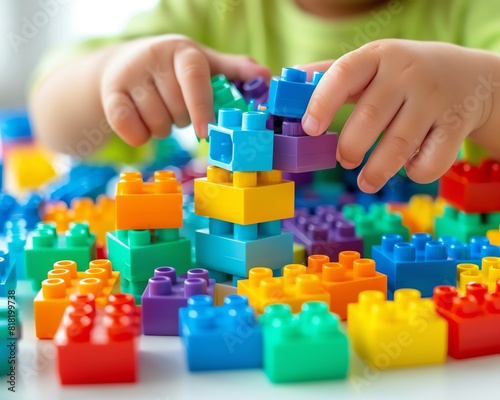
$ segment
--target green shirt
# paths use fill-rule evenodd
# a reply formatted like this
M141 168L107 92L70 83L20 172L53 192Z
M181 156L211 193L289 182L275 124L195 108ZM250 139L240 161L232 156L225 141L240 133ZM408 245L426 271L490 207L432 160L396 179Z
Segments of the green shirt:
M54 53L41 67L42 71L51 69L58 62L83 51L88 51L109 43L145 36L175 33L187 35L196 41L222 52L250 55L259 62L269 67L274 74L279 74L282 67L329 59L334 59L371 41L386 38L397 38L417 40L449 42L467 47L485 49L500 52L500 2L492 0L391 0L366 13L334 20L325 19L305 13L291 0L162 0L152 11L135 16L121 36L113 38L94 39ZM354 106L346 106L337 115L332 124L334 130L339 131ZM117 146L118 140L114 140L111 146Z

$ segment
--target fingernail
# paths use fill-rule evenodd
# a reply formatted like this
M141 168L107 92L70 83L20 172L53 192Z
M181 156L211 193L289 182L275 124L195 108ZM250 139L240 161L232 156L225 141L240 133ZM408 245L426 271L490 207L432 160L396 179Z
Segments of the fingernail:
M379 189L379 187L377 187L367 182L365 179L361 178L358 183L360 190L366 193L376 193Z
M319 123L316 119L309 115L308 115L303 122L303 128L306 133L310 135L317 135L319 130Z

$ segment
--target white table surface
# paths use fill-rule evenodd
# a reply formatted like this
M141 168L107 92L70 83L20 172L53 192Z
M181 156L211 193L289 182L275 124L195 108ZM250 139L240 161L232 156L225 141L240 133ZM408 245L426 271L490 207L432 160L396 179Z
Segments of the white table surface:
M52 342L37 340L34 333L32 299L34 294L26 282L20 282L17 291L17 297L22 314L23 336L19 343L15 393L8 392L6 380L0 379L0 399L69 399L73 400L88 399L114 399L169 400L192 399L255 399L259 400L268 399L370 399L475 399L487 395L491 399L498 398L500 386L500 355L457 361L449 358L446 364L437 366L375 371L368 369L354 354L351 358L350 374L347 380L278 385L271 384L261 370L225 372L191 373L187 371L183 350L179 337L141 336L140 341L139 381L135 384L60 386L55 365L55 348Z

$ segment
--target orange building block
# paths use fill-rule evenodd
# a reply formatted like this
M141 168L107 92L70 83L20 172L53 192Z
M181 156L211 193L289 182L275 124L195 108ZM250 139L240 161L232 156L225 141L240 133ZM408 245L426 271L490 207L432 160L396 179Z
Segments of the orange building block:
M120 288L120 273L112 270L112 266L110 260L95 260L89 263L89 269L83 272L77 272L77 263L67 260L54 263L54 269L48 272L48 278L42 282L42 288L34 299L34 315L36 335L39 339L50 339L54 337L66 308L71 302L71 297L78 294L85 295L90 293L94 296L96 306L101 309L106 305L108 296L113 293L118 293Z
M347 317L347 306L351 303L357 303L359 295L362 291L369 290L376 290L381 292L387 297L387 276L381 273L376 271L374 260L366 258L360 258L360 253L353 251L344 251L339 254L339 262L330 262L329 256L323 255L312 255L308 257L308 262L307 273L317 275L320 279L320 283L323 288L328 291L331 297L330 302L330 311L337 314L344 321Z
M156 171L154 174L154 182L143 182L142 175L138 172L125 172L120 175L120 180L117 186L116 201L116 229L121 230L178 228L182 227L182 191L173 171Z
M250 306L254 307L257 314L263 314L265 307L271 304L282 303L290 305L293 313L299 313L304 302L315 301L320 301L330 304L330 295L321 285L320 278L312 274L307 274L305 265L294 264L290 264L283 267L283 277L272 277L272 269L261 267L254 268L249 271L249 278L237 281L237 293L248 297Z

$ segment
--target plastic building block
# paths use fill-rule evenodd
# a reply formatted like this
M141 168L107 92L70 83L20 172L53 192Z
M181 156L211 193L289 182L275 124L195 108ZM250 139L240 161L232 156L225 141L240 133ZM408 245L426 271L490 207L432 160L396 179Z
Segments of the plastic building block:
M11 262L15 267L17 280L21 280L25 279L25 248L27 237L26 221L21 218L14 218L6 222L6 240Z
M402 221L403 225L409 228L410 234L426 232L424 233L434 233L434 218L437 217L442 216L444 210L445 202L442 198L433 199L433 197L426 195L415 195L410 198L409 203L391 203L387 204L388 211L392 213L400 213L402 216Z
M149 282L142 296L142 321L143 333L146 335L154 335L177 336L179 333L179 308L187 306L189 297L196 295L209 295L212 299L214 296L215 284L215 280L209 278L208 271L200 268L192 269L187 272L186 278L176 277L176 269L169 267L161 267L155 269L153 277L149 279Z
M330 311L338 315L344 321L347 317L347 310L348 304L357 302L359 294L366 290L374 290L381 291L386 297L387 291L387 276L381 273L376 271L375 262L367 258L360 258L359 252L349 251L344 251L339 254L339 262L330 262L329 256L321 255L313 255L308 257L307 273L316 275L320 278L321 286L330 293Z
M83 270L96 256L95 235L90 233L87 224L81 223L76 223L71 225L69 230L64 234L57 235L54 224L46 223L39 223L26 245L25 254L26 278L31 281L34 290L39 290L42 282L57 261L62 260L73 260Z
M110 296L108 305L102 310L96 310L90 302L84 302L77 300L67 307L59 328L54 339L57 350L57 366L61 384L85 384L133 382L137 381L138 361L138 346L136 338L140 331L140 319L136 316L141 312L134 306L132 296L119 294Z
M9 292L16 289L17 284L16 269L14 264L8 252L6 253L0 250L0 297L7 297Z
M39 339L50 339L54 337L66 308L72 301L75 295L86 296L90 293L97 308L103 308L107 303L109 295L120 292L120 273L112 270L112 263L108 260L93 260L88 265L88 269L84 272L78 272L76 262L64 260L54 263L54 269L48 272L48 278L42 282L42 288L34 299L34 316L36 335Z
M114 266L117 270L121 272L122 284L122 291L126 292L123 287L124 281L139 282L145 282L147 285L147 280L154 275L154 270L159 267L168 265L176 269L177 273L180 274L187 272L191 266L191 245L189 240L179 236L179 229L158 229L156 230L121 230L108 233L108 255ZM144 290L145 284L140 292L141 295Z
M492 244L495 245L500 246L500 229L491 229L487 231L486 235Z
M305 265L291 264L283 267L283 277L273 277L273 271L268 268L254 268L250 270L248 279L242 279L237 282L237 293L249 297L249 303L255 310L257 314L262 314L266 306L270 304L282 303L289 304L293 312L299 312L303 303L310 301L322 301L330 305L330 294L321 285L321 279L313 274L307 274Z
M6 193L0 192L0 233L4 233L5 224L18 205L16 199L12 196Z
M281 172L276 170L263 172L235 172L231 174L226 170L210 165L207 169L207 178L195 179L195 210L196 214L242 225L258 223L294 217L294 183L289 181L282 181Z
M272 168L288 172L301 173L325 169L334 168L336 164L337 133L327 133L315 137L306 135L302 128L301 119L285 119L282 126L282 134L274 134L274 147Z
M472 237L469 241L469 243L463 243L453 236L445 236L438 239L442 242L446 245L447 249L448 258L455 260L459 263L481 264L481 260L485 257L496 257L500 256L500 246L491 245L489 239L484 236Z
M283 221L282 226L293 233L294 241L302 244L306 247L308 255L319 254L327 255L332 261L337 261L340 252L348 250L363 252L363 239L355 234L355 224L350 221L346 221L343 215L332 206L319 206L315 208L313 215L306 209L296 209L295 218Z
M109 181L116 176L116 172L114 168L110 166L100 166L80 164L72 168L69 173L53 183L49 187L50 200L59 200L65 202L68 206L73 199L87 197L94 199L106 192L106 187Z
M187 307L179 309L179 334L182 339L186 353L189 371L224 370L262 368L262 331L255 318L254 311L248 304L247 298L237 295L231 295L225 298L222 306L214 307L212 297L204 295L196 295L188 298Z
M240 91L248 103L252 101L256 110L261 105L268 102L269 87L263 77L257 77L244 82Z
M228 81L224 75L220 74L212 77L211 81L213 93L214 109L215 116L217 117L220 109L223 108L237 108L243 111L247 111L247 105L245 100L234 84Z
M400 235L383 235L381 246L374 246L372 254L377 270L388 276L388 290L387 297L391 300L396 289L407 288L418 289L423 297L431 297L434 287L446 284L456 285L456 269L457 261L448 259L446 245L439 241L433 241L430 234L412 234L411 243L405 242Z
M296 264L304 264L306 260L307 256L306 253L306 247L298 243L293 243L293 263Z
M466 161L459 161L454 164L446 174L441 177L439 189L440 195L443 198L449 203L462 211L470 213L481 213L500 212L500 203L497 198L500 198L500 163L490 160L483 160L479 166L472 165Z
M497 283L500 278L500 257L484 257L482 260L480 269L479 265L471 263L463 263L457 265L457 285L458 291L462 294L466 292L466 287L470 282L483 283L488 286L488 287L491 292L495 292L497 287Z
M259 320L263 327L264 347L264 370L269 379L274 383L344 379L347 374L349 367L349 341L336 315L329 312L327 304L320 302L310 302L303 304L301 313L292 316L292 310L290 306L282 304L276 304L266 307L264 315Z
M449 286L440 286L435 288L433 297L437 311L448 323L448 353L452 358L462 359L500 353L500 292L497 285L496 293L489 293L486 285L479 283L468 283L465 295L459 295L455 287Z
M232 295L236 295L237 293L237 289L235 285L234 284L233 286L231 282L226 282L222 283L215 283L214 305L219 306L223 305L224 304L224 300L227 296Z
M372 368L379 370L398 367L444 363L446 359L447 349L448 328L446 320L437 314L432 299L422 299L418 290L410 289L400 289L395 292L394 301L386 301L383 293L376 291L364 291L359 296L359 302L348 305L348 332L352 341L353 348L363 361Z
M283 68L281 76L276 76L271 79L270 86L268 104L268 108L271 114L291 118L301 118L304 114L312 94L323 74L320 72L315 72L311 82L306 82L306 71L290 68Z
M355 231L357 235L363 238L363 256L369 258L372 254L372 246L380 244L382 236L389 233L401 235L405 241L409 241L409 231L407 227L402 224L402 215L389 213L385 204L379 203L373 203L369 208L367 213L362 206L354 204L346 205L342 208L342 212L346 219L355 222Z
M142 175L138 172L125 172L120 175L120 180L117 186L116 201L116 229L154 229L177 228L182 227L182 193L173 171L156 171L154 175L154 182L143 182Z
M20 337L20 323L18 310L19 306L13 299L15 296L10 295L5 297L0 297L0 377L7 376L7 389L12 386L9 381L14 380L14 387L15 385L16 368L17 341Z
M231 171L245 172L252 171L269 171L273 169L273 131L266 129L266 113L257 111L242 113L240 109L230 108L219 109L218 125L209 124L208 128L209 144L208 164L216 166Z
M265 266L271 269L281 269L284 265L292 263L293 257L293 235L289 232L282 232L280 221L271 221L259 224L243 225L234 224L218 220L210 219L209 228L196 231L196 259L198 264L211 269L234 275L247 277L250 269L259 266Z
M437 217L435 220L435 233L436 237L449 236L456 236L461 242L467 242L471 237L478 236L483 236L488 230L497 228L500 224L500 213L478 214L480 213L465 213L455 209L450 206L446 206L442 217Z

